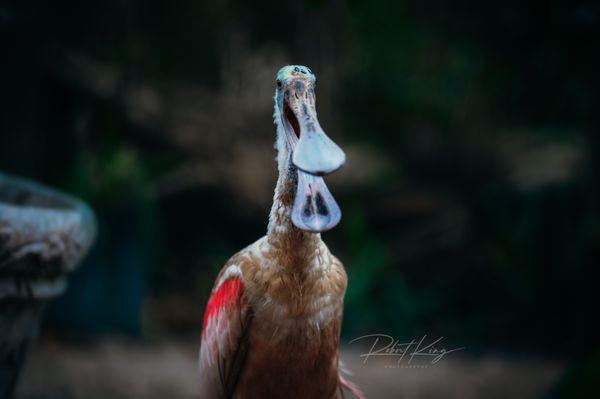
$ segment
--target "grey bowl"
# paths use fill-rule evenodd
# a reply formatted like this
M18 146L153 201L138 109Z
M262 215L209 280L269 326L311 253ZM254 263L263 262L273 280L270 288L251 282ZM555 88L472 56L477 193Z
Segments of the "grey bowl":
M67 286L67 276L78 264L90 248L96 236L96 222L92 210L83 202L60 192L24 179L0 173L0 398L11 397L22 365L29 347L36 337L44 303L64 292Z

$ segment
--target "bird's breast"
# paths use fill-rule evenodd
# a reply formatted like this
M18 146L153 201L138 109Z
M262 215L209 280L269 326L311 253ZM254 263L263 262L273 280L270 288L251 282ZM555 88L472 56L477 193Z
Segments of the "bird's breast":
M234 398L334 398L339 390L338 365L338 350L343 309L343 300L347 279L342 265L322 246L311 262L293 265L287 264L265 250L256 257L255 267L247 272L247 293L252 313L247 335L247 352Z
M339 312L333 311L336 307L324 300L330 310L318 311L311 307L276 305L271 306L271 311L259 312L255 313L248 338L248 352L244 369L238 387L239 398L262 398L267 397L280 398L333 398L338 390L338 351L341 321L341 306Z
M337 374L337 355L343 309L343 298L345 285L340 286L332 277L329 265L322 267L305 270L301 273L294 273L282 268L264 269L262 289L256 291L257 295L252 302L253 314L249 335L249 349L247 364L250 375L256 376L256 370L273 377L271 384L276 387L281 381L285 385L300 385L316 378L334 379Z
M345 283L339 284L335 277L335 273L330 272L331 268L327 266L299 273L290 273L280 269L266 275L266 279L254 299L253 310L254 315L253 328L268 336L272 341L289 340L291 336L300 339L304 337L318 337L323 329L333 322L341 319L343 311L343 297L345 289Z

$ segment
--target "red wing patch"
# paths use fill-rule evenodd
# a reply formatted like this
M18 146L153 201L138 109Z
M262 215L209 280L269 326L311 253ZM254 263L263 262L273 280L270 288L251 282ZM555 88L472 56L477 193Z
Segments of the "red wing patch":
M202 331L204 335L208 322L209 318L218 315L221 310L227 307L233 307L237 305L243 292L243 283L241 279L237 278L230 278L222 283L212 295L209 300L205 311Z

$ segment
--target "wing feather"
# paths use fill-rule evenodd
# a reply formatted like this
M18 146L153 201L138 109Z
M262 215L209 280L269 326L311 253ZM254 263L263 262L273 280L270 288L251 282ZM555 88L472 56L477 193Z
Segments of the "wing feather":
M232 396L244 360L247 348L247 341L245 337L249 323L249 309L244 292L244 284L240 269L233 264L223 269L208 301L204 315L199 361L200 371L200 398L227 398Z

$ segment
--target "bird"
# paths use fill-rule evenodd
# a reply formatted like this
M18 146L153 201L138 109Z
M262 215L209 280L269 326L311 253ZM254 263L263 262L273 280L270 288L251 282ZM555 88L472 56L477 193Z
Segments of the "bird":
M201 399L300 398L322 399L343 398L348 392L360 399L365 398L360 388L348 379L339 361L339 347L343 310L343 300L347 285L347 275L341 261L333 255L323 241L320 233L335 227L341 220L341 211L324 182L323 177L341 168L347 160L344 151L325 134L317 119L315 90L317 77L307 66L289 65L279 69L275 79L274 118L279 176L276 185L266 235L231 257L218 274L204 313L199 354L199 386Z

